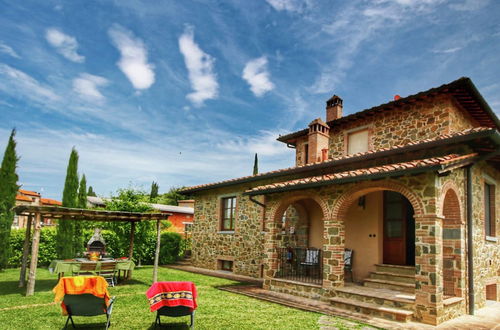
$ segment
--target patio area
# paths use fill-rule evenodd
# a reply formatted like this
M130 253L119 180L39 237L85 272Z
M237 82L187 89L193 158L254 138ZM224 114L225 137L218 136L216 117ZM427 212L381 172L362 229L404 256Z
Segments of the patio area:
M158 271L158 280L163 281L193 281L198 289L198 307L195 320L197 329L289 329L292 323L296 329L318 329L321 314L299 310L292 308L217 289L217 287L241 284L240 282L160 267ZM54 295L51 291L58 279L45 268L39 268L35 295L24 297L24 289L18 287L19 269L9 269L2 273L0 279L0 323L3 329L16 329L28 327L34 329L61 329L64 325L65 319L58 304L53 303ZM135 268L133 279L115 287L109 288L110 294L116 298L111 324L112 329L151 329L156 314L150 312L145 293L151 283L152 267ZM105 317L74 318L80 327L98 329L103 328ZM162 322L170 325L184 321L184 317L176 319L166 319ZM351 322L346 321L349 329L361 328L365 325L357 322L354 328ZM177 325L177 329L188 328ZM340 317L339 322L345 322Z

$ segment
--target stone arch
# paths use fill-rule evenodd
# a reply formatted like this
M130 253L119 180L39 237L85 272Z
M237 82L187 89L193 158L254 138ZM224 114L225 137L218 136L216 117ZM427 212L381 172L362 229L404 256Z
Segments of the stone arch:
M464 262L462 253L456 253L465 247L464 241L463 224L460 200L458 196L456 186L449 181L443 186L441 202L441 209L443 217L443 233L442 240L443 262L443 290L445 296L463 296L463 282L464 276L462 266Z
M383 190L388 190L397 192L405 196L412 205L415 213L414 214L415 218L424 214L424 205L422 199L408 187L398 182L391 180L387 180L385 181L373 181L363 182L354 186L339 197L335 203L331 215L331 219L337 219L341 221L345 218L349 208L355 200L362 196L371 192Z
M276 203L271 209L269 213L271 222L276 222L280 221L280 217L282 213L286 210L288 206L300 200L305 199L309 199L313 200L318 204L321 209L324 219L328 214L328 207L325 201L319 196L313 193L305 193L302 192L298 193L293 193L285 196Z

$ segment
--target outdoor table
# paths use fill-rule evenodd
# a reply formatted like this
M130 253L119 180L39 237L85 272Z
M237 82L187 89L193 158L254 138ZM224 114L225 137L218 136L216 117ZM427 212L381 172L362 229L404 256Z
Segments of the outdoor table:
M103 259L98 261L92 261L82 258L77 259L67 260L54 260L50 263L49 268L49 272L57 274L60 279L66 273L70 273L72 274L79 271L81 263L96 263L96 271L100 271L100 266L102 262L110 262L112 261L116 263L115 269L118 271L118 275L120 275L120 271L124 271L124 275L128 275L129 271L133 270L135 267L135 262L128 260Z

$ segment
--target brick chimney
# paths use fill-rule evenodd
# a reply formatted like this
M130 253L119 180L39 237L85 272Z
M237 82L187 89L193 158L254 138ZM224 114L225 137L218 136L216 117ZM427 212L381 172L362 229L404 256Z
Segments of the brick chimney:
M319 118L317 118L309 124L308 142L309 154L308 158L307 163L321 162L327 160L328 156L329 132L329 126Z
M342 117L343 101L341 98L334 94L331 98L326 101L326 122L330 122L331 121Z

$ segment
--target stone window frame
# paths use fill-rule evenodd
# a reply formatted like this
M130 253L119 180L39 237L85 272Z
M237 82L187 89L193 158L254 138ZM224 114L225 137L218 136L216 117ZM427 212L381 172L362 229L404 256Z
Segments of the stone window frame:
M373 124L369 124L367 125L360 126L346 130L343 133L343 155L345 156L349 155L348 153L349 135L353 133L355 133L366 130L368 131L368 151L374 150L373 137L374 128L373 130Z
M237 228L236 224L238 216L239 202L239 194L235 193L230 193L226 194L220 195L217 198L217 217L218 215L217 232L220 234L234 234ZM223 206L222 204L224 199L228 198L232 198L234 197L235 198L235 202L236 202L234 214L233 225L233 230L223 230L223 213Z
M493 228L493 232L489 234L494 234L492 235L486 235L486 219L485 198L484 200L485 194L485 185L489 185L494 187L494 196L493 201L497 202L496 201L496 196L498 188L498 186L496 182L493 178L486 174L483 174L482 186L483 194L483 201L482 205L483 209L483 227L485 240L489 242L498 242L497 232L496 215L495 213L492 218L493 224L492 223ZM495 212L496 210L496 204L495 206Z

